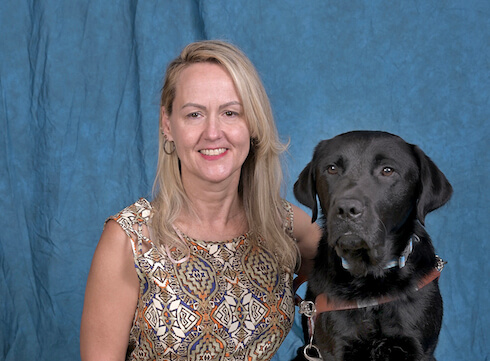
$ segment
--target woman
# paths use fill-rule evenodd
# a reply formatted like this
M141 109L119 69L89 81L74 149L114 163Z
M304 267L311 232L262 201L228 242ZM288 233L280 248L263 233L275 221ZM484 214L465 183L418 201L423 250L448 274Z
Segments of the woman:
M203 41L188 45L167 68L161 99L160 130L160 147L154 201L140 200L108 220L94 255L87 283L81 330L81 360L269 360L290 330L294 315L293 297L291 283L295 267L300 263L298 253L302 253L302 268L308 268L321 233L307 214L279 197L282 178L279 156L285 147L279 142L268 99L258 75L248 58L234 46L222 41Z

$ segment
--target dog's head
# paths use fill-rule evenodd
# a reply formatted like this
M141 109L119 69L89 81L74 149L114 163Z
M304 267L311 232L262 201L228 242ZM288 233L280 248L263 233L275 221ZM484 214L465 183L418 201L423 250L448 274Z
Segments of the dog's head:
M432 161L419 147L407 143L397 136L385 132L357 131L343 134L328 140L321 141L315 149L313 159L303 170L294 186L294 193L299 202L312 209L312 222L318 218L317 197L324 217L328 244L335 249L336 253L353 265L350 273L363 274L369 273L371 269L379 269L398 252L402 251L405 245L396 244L397 238L406 238L416 218L423 224L427 214L445 204L452 194L452 188L444 175Z

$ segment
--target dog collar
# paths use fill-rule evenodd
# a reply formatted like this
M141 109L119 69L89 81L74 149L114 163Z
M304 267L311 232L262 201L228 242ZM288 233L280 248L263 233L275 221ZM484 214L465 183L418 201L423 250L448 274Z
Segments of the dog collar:
M326 294L322 293L316 297L315 302L309 301L304 301L299 297L297 297L297 301L303 301L296 304L300 306L300 312L298 313L305 314L304 308L311 308L314 310L313 314L319 314L325 312L343 310L364 308L379 305L393 301L397 299L397 297L391 297L385 296L375 299L343 301L337 301L333 299L329 299ZM432 270L419 280L413 289L413 291L418 291L440 277L442 271L446 263L443 259L436 255L436 265Z
M313 307L316 314L333 311L364 308L375 306L390 302L396 300L398 297L390 297L386 296L374 299L361 300L355 301L337 301L333 299L329 299L326 294L322 293L316 297L315 302L307 301L302 302L311 302L311 305L300 304L300 313L302 313L301 307ZM439 278L446 262L436 255L437 265L429 273L422 277L413 289L414 291L418 291L429 284L436 279Z
M404 267L409 256L413 250L413 243L416 242L416 243L420 241L419 237L415 234L413 234L410 238L408 243L404 250L399 258L389 261L385 267L382 268L387 269L389 269L398 266L399 268L403 268ZM348 270L350 267L348 261L343 258L341 258L343 268Z

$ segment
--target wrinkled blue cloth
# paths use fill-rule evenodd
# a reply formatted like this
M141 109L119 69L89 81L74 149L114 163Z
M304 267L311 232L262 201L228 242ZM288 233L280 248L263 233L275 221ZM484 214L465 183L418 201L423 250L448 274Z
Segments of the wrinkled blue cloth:
M87 272L105 219L143 196L150 198L156 166L158 129L159 94L166 65L187 42L218 38L232 41L247 53L256 66L268 91L282 140L292 140L284 165L288 172L286 197L293 202L292 183L309 160L316 142L352 129L379 129L395 133L418 145L439 165L454 186L454 196L448 205L428 216L427 225L438 254L449 262L440 281L446 310L437 353L439 360L489 360L489 241L489 160L490 2L481 0L373 1L274 0L270 1L170 1L4 0L0 2L0 279L0 360L79 360L79 330ZM288 360L302 343L300 325L296 325L274 360Z

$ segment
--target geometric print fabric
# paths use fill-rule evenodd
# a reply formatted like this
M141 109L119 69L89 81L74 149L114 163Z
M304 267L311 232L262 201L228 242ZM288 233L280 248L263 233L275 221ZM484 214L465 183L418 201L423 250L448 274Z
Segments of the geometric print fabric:
M131 332L126 360L269 360L277 350L291 328L294 315L294 307L292 291L292 275L279 267L275 256L260 245L251 241L248 233L228 241L218 242L197 241L182 234L190 249L190 257L183 263L171 262L183 256L175 250L170 250L171 256L153 245L150 239L144 236L141 230L151 222L151 204L144 198L110 218L116 220L131 239L136 271L140 281L140 294ZM284 201L288 216L285 222L285 228L292 238L292 209L290 204ZM147 253L142 251L143 241L151 245Z

